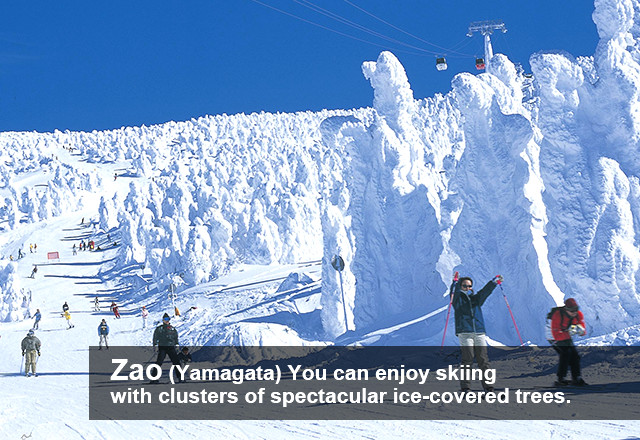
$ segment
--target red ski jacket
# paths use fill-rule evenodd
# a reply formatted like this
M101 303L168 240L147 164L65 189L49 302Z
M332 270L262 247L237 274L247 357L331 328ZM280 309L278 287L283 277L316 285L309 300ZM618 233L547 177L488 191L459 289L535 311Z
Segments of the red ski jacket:
M570 325L581 325L586 330L586 326L584 322L584 317L582 312L578 311L576 316L572 319L563 308L559 308L552 316L551 321L551 329L554 340L557 341L570 340L571 338L569 331Z

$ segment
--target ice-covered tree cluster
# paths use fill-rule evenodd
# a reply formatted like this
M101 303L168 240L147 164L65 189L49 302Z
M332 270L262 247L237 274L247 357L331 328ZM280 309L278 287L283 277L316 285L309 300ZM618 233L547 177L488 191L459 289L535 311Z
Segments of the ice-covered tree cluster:
M102 198L99 210L100 225L105 232L117 227L122 237L120 256L122 265L143 264L150 269L155 281L164 286L177 274L189 285L205 282L222 274L231 264L239 262L254 264L288 263L318 259L322 252L322 240L319 210L320 186L318 171L324 155L318 127L321 120L350 111L335 112L287 114L260 114L210 117L184 123L150 127L144 131L144 143L129 140L131 128L109 133L96 133L94 140L104 147L85 147L95 160L103 161L118 156L133 161L131 176L146 176L144 185L133 179L126 197ZM117 153L118 145L127 148Z
M145 267L161 288L179 279L189 287L215 278L237 263L272 264L322 259L322 324L329 340L350 331L363 332L415 318L448 306L447 292L454 270L474 278L476 290L499 273L506 281L489 299L484 307L489 336L506 343L519 343L503 297L507 297L524 338L537 342L544 340L544 317L550 307L574 296L582 307L591 335L610 333L637 323L640 316L640 154L640 4L634 0L596 0L593 16L601 39L594 55L577 57L561 52L540 52L530 56L531 76L501 53L487 57L487 71L476 75L461 72L453 79L451 93L416 100L402 64L388 51L361 67L374 92L373 108L286 114L219 115L186 121L100 132L0 133L0 142L6 146L0 165L2 216L10 229L24 221L39 221L73 208L73 192L88 192L98 184L90 173L92 165L123 166L114 177L128 178L128 193L102 191L98 216L101 230L119 234L118 267ZM54 148L71 145L87 167L72 169L57 163ZM429 342L440 343L444 317L437 313L420 328ZM28 185L29 172L46 168L52 177L42 186Z
M0 292L3 292L0 296L0 322L17 321L31 317L29 310L29 298L20 289L20 283L18 273L18 263L4 260L0 262Z
M0 137L0 143L3 147L0 153L0 189L3 195L0 199L0 227L7 229L15 229L21 222L32 223L58 216L65 212L75 211L82 206L82 195L101 187L101 180L97 175L87 171L74 168L59 161L57 156L62 145L59 141L58 134L2 133ZM42 176L46 179L34 180L31 176Z
M382 53L376 63L366 62L362 69L375 90L376 119L369 125L352 120L329 126L328 146L347 158L344 174L333 181L323 212L326 254L344 254L348 262L342 274L343 291L338 288L336 272L326 262L323 280L323 322L329 335L336 337L352 325L369 328L396 313L396 321L446 304L446 285L455 269L476 279L476 289L500 272L508 281L485 305L488 333L510 343L519 342L501 294L507 295L525 339L543 341L545 311L567 297L575 297L582 306L593 335L609 332L637 323L640 312L639 272L640 254L640 202L638 156L640 129L637 112L640 86L640 6L634 1L596 0L593 17L601 39L594 57L576 59L565 53L538 53L531 56L535 93L523 102L524 76L506 56L498 54L489 59L486 72L479 75L460 73L452 82L453 92L442 98L414 101L403 67L391 53ZM447 121L442 127L428 124L434 119Z

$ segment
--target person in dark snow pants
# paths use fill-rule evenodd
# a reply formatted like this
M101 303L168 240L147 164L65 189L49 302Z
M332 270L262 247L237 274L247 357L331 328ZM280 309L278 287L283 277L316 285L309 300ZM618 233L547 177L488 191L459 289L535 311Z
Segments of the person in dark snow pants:
M179 344L177 331L170 323L170 317L166 312L163 316L163 323L154 329L153 338L153 346L158 348L158 354L156 362L157 365L161 366L166 356L168 355L174 365L180 365L180 361L175 347Z
M557 373L557 379L555 383L558 386L566 385L570 384L579 386L583 386L587 385L581 376L580 358L572 339L572 331L582 336L586 335L586 325L584 321L584 317L578 306L577 301L573 298L568 298L564 303L564 307L558 307L551 317L551 330L553 338L553 346L559 355L559 363ZM564 379L570 366L572 381Z
M490 368L488 356L484 321L481 307L492 292L502 281L502 276L498 275L475 294L473 290L473 280L469 277L463 277L456 281L456 275L451 287L452 295L452 304L455 315L455 330L460 342L461 352L461 365L465 368L470 368L475 357L479 368L484 372ZM470 391L470 382L466 377L462 377L460 381L461 391ZM483 373L482 385L485 391L493 391L493 385L485 382Z
M98 334L100 338L99 343L99 350L102 350L102 347L103 341L105 345L107 350L109 349L108 342L109 327L108 326L105 319L102 319L102 320L98 327Z

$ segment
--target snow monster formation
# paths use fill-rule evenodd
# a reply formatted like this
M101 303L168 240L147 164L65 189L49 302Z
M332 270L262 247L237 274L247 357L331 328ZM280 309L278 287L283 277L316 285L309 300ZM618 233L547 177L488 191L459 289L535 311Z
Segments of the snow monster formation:
M375 116L369 125L354 119L327 119L321 126L328 157L344 172L325 183L322 216L325 260L323 274L323 324L329 337L336 337L349 329L359 333L447 307L446 291L453 269L474 277L477 289L499 272L506 277L504 288L524 340L544 342L544 316L550 307L574 296L582 306L591 335L603 334L636 324L640 315L639 275L640 251L640 157L638 153L640 134L640 3L627 0L597 0L593 16L601 39L594 58L575 58L565 53L536 53L531 58L535 90L533 97L523 98L524 74L501 53L489 59L487 71L479 75L461 73L452 80L453 93L421 101L414 100L404 69L393 55L384 51L376 62L363 63L363 73L373 86ZM484 305L488 336L509 344L520 343L499 288ZM434 343L442 336L443 312L427 320L423 340ZM331 255L341 255L345 262L341 287L339 274L330 266Z

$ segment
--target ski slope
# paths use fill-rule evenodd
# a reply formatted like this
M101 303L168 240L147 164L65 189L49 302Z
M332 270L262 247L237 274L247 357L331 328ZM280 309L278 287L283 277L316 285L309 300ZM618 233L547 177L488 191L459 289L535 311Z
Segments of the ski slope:
M96 226L97 197L92 193L83 209L24 226L17 234L3 234L4 248L27 243L27 255L16 263L21 286L32 292L31 310L39 308L43 315L37 335L42 343L37 378L21 376L20 342L34 321L30 320L0 323L0 344L5 355L0 358L0 367L4 402L0 408L0 437L8 438L87 439L136 439L143 437L247 439L252 438L395 438L399 435L411 438L462 437L506 439L525 429L532 438L574 438L578 436L605 438L631 436L640 430L639 422L450 421L321 421L228 421L88 421L88 346L98 344L97 327L103 317L110 324L110 345L149 345L153 326L172 305L166 294L151 290L144 295L121 283L123 278L115 275L118 247L108 246L107 235ZM321 266L317 260L295 264L239 265L224 276L181 291L176 303L183 316L172 321L178 330L182 344L286 345L324 342L319 311ZM126 163L91 166L105 184L103 190L108 195L128 191L129 178L111 179L114 170L126 168ZM361 335L361 342L395 334L414 325L423 325L428 314L402 324ZM105 250L72 254L72 243L92 238ZM60 160L73 167L86 166L81 156L61 153ZM65 301L69 304L74 328L68 329L60 309ZM143 304L150 310L149 327L143 330L140 310ZM119 305L122 318L117 320L107 307L114 299ZM33 174L29 184L46 181L47 176ZM101 298L101 312L92 310L94 296ZM59 251L60 260L47 260L46 252ZM28 278L34 263L40 268L34 279ZM28 253L28 243L37 243L37 253ZM316 313L315 321L301 318L308 313ZM111 240L118 240L118 232L111 231ZM137 266L138 275L145 279L144 270ZM442 318L441 308L433 313Z

